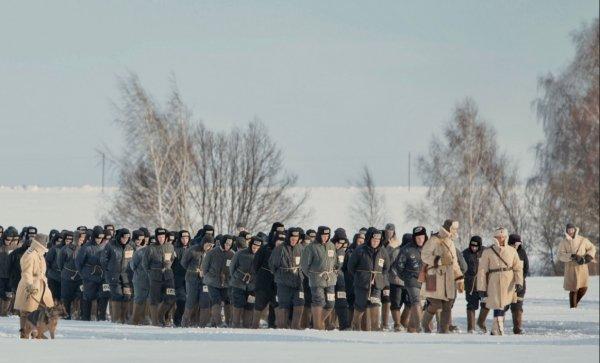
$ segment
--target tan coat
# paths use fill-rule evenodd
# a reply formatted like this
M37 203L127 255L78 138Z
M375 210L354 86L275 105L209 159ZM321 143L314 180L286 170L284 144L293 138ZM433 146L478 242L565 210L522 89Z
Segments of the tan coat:
M31 312L37 310L40 302L43 302L48 307L54 307L53 297L47 285L46 272L46 263L44 257L47 250L40 242L34 240L31 245L22 257L20 261L21 271L21 279L18 285L15 298L14 308L22 312ZM37 292L29 296L27 293L27 287L37 289Z
M565 238L560 242L558 250L558 256L559 260L565 263L564 274L564 289L567 291L576 291L580 288L589 286L588 285L589 270L587 264L580 265L571 259L571 255L574 254L581 256L589 255L593 258L596 252L595 246L586 238L579 235L579 229L576 229L575 236L573 239L567 233Z
M518 255L517 251L514 247L507 245L501 247L495 238L495 244L483 250L482 254L479 260L477 278L477 283L478 291L487 291L487 297L484 301L487 309L503 309L512 303L517 303L517 295L515 289L516 284L523 285L523 264ZM507 269L504 271L494 271L498 269Z
M437 235L432 236L424 245L421 252L421 260L429 266L427 273L429 275L436 274L436 291L427 291L426 284L422 284L421 293L425 298L439 299L446 301L456 299L456 285L457 281L462 281L464 278L459 266L454 243L451 238L451 233L442 227ZM446 254L450 254L452 262L446 265L442 264L441 257ZM438 263L438 267L434 267L435 263L436 257L440 257Z

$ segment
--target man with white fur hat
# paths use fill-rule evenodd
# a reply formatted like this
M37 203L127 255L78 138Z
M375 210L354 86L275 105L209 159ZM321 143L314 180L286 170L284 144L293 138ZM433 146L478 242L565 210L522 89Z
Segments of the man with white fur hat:
M523 290L523 263L520 259L516 249L508 245L508 232L505 228L501 227L495 230L494 235L494 244L483 251L478 265L477 284L479 295L485 299L486 308L493 310L493 322L492 335L503 335L504 331L504 314L510 304L517 302L517 294Z

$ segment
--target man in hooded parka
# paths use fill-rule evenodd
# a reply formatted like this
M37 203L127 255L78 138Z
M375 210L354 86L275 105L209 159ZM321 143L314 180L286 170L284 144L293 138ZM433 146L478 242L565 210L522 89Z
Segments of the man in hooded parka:
M18 232L14 227L10 226L5 230L0 239L0 316L7 316L14 297L14 293L9 284L10 268L10 256L19 246L19 239Z
M242 249L236 252L229 267L230 271L230 277L229 284L231 289L232 311L232 324L233 328L251 328L253 316L255 297L255 277L253 274L252 263L256 254L262 245L262 241L256 237L252 237L247 248Z
M231 310L229 292L229 267L234 254L231 250L233 243L233 237L229 235L217 236L218 246L210 250L206 255L201 264L201 270L204 284L208 286L208 290L211 301L211 325L214 327L226 327L231 324ZM221 312L223 306L225 318L225 322L222 321Z
M485 321L489 311L486 307L482 299L479 295L477 287L477 281L476 277L478 272L478 263L483 251L482 242L482 238L476 234L470 238L469 246L461 252L467 265L467 269L465 273L465 296L467 304L466 308L467 318L467 329L468 333L475 333L476 317L476 311L481 307L477 323L480 329L485 333L487 329L485 325Z
M112 321L123 324L127 322L128 305L132 298L132 283L130 280L128 272L128 266L134 254L134 248L131 242L131 235L129 229L123 228L117 230L114 238L110 240L104 251L102 262L105 280L109 284L110 294L110 308Z
M186 252L189 247L190 239L190 233L186 230L182 230L177 233L177 237L174 243L175 257L173 268L176 293L176 309L174 313L174 325L178 327L181 326L182 317L185 309L186 291L185 277L186 273L186 269L181 265L181 261Z
M169 311L175 303L175 290L172 266L175 256L173 245L167 242L168 233L166 229L162 228L156 228L155 233L155 243L152 243L148 246L142 262L144 269L148 272L149 284L150 314L153 326L164 326L168 323L166 319Z
M208 288L203 282L202 272L201 268L202 262L206 255L214 246L214 240L212 234L204 234L202 241L193 245L187 249L181 261L182 267L186 269L185 282L186 280L186 299L185 308L181 323L183 327L197 326L202 328L208 326L210 319L210 307L211 303Z
M79 308L83 289L81 276L76 267L75 260L82 247L86 240L86 235L84 231L76 230L73 235L73 242L64 246L58 253L58 265L61 272L61 299L67 315L66 319L73 319L75 314L81 319Z
M106 308L108 300L105 296L104 292L110 292L110 286L104 280L104 272L101 263L104 247L101 242L105 237L105 233L103 228L99 226L95 226L92 231L91 238L81 248L76 257L75 262L77 269L83 280L83 297L81 303L81 319L85 321L90 321L92 313L92 302L97 301L97 311L96 315L98 320L106 320Z
M589 270L588 264L594 261L596 250L595 246L586 238L579 234L579 228L577 228L571 223L566 225L565 238L559 243L558 256L559 260L564 263L564 282L563 286L566 291L569 291L569 298L570 308L576 308L579 302L588 290Z

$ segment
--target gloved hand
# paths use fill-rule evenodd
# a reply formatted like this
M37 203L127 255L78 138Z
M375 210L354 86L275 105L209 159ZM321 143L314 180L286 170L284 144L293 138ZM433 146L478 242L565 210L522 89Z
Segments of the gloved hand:
M478 291L478 294L480 298L486 298L487 296L487 292L485 291Z
M436 256L434 259L434 267L438 267L440 266L440 262L441 258L440 256Z
M455 282L455 283L457 290L459 293L463 293L465 288L464 280L459 280Z
M25 287L25 293L27 298L28 298L33 295L36 295L39 291L39 289L32 284L30 284Z
M576 256L578 257L576 261L579 265L582 265L586 263L585 260L586 259L582 256Z
M452 255L450 252L446 251L441 257L441 259L442 265L448 266L446 265L452 265L453 261Z
M593 257L591 255L587 254L584 257L585 263L589 263L593 261Z
M517 284L516 283L515 288L516 293L521 293L523 290L523 286L521 284Z
M576 262L577 261L577 257L579 257L575 254L571 254L571 260Z

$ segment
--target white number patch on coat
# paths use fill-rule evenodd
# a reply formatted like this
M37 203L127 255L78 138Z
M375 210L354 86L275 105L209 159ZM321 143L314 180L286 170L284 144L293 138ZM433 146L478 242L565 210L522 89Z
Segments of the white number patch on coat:
M251 295L248 295L247 299L247 303L253 304L254 302L255 304L255 296Z
M384 259L380 258L379 257L378 262L379 267L383 267L384 265Z
M294 259L295 265L299 265L300 263L300 256L296 256Z
M108 292L110 291L110 287L109 284L103 284L102 287L102 291L104 292Z
M226 266L229 267L231 263L231 260L227 259L229 260L226 260Z
M131 259L133 255L133 251L129 250L128 250L124 252L124 258L129 259L130 257Z
M327 293L326 298L327 301L334 301L335 299L335 294L333 293Z
M165 261L169 261L171 259L171 255L173 254L169 253L164 253L164 259Z
M346 299L346 292L344 291L338 291L337 294L337 298L340 299Z
M131 288L123 288L123 294L127 295L131 295L132 291L131 292Z
M339 263L343 263L344 259L344 256L343 255L339 255L338 257L338 261Z
M386 289L382 291L383 296L390 296L390 290Z
M80 285L79 288L79 290L83 292L84 288L83 290L83 285Z
M334 251L332 250L328 250L327 253L328 253L328 257L334 257Z
M173 288L167 288L166 291L166 295L170 295L171 296L175 295L175 289Z
M208 286L207 285L203 285L202 290L204 292L208 292Z
M298 294L298 295L300 299L304 299L304 292L300 291Z
M371 303L375 304L380 303L381 300L377 297L370 297L369 299Z

